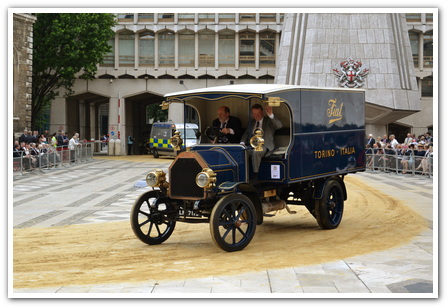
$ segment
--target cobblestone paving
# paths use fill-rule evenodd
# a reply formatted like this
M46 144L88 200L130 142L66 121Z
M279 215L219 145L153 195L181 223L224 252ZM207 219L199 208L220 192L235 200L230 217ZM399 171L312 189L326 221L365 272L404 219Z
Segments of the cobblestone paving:
M384 293L399 295L417 294L423 297L437 297L437 285L433 285L435 271L433 269L433 240L433 212L437 207L437 191L433 191L433 179L420 176L402 175L369 171L355 175L365 181L368 185L389 195L405 200L406 204L429 221L430 227L414 239L407 245L389 250L313 266L256 272L234 276L220 276L171 282L148 281L140 285L121 284L61 287L48 289L14 289L14 294L52 293L145 293L147 298L149 293L153 297L165 297L166 293L175 293L187 296L195 293L210 294L218 297L220 293L249 294L243 297L255 297L248 293L292 293L301 294L324 293L348 293L355 297L368 297L369 294ZM130 208L137 197L149 188L142 183L148 171L157 168L167 169L172 159L152 159L148 158L146 162L137 163L128 161L95 159L86 163L43 172L28 173L14 177L13 190L13 228L36 227L45 227L113 221L128 220ZM363 293L359 296L354 294Z

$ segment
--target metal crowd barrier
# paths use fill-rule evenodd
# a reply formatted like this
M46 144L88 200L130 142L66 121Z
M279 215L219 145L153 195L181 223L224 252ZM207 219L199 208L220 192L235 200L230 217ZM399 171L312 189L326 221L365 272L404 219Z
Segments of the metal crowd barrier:
M40 155L32 155L25 157L23 151L21 157L13 157L13 172L22 174L25 172L36 170L46 170L64 166L67 165L84 162L93 159L93 143L79 143L74 150L71 150L67 147L61 146L56 148L52 146L47 152L38 154Z
M397 174L401 173L402 174L423 175L429 177L433 177L433 156L426 157L416 156L409 156L394 154L366 154L366 169L372 171L394 172Z

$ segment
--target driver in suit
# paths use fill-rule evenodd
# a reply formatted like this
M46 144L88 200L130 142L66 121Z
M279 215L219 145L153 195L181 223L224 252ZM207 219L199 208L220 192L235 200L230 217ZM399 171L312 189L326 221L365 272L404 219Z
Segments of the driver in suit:
M212 121L212 126L219 129L218 137L216 143L239 143L241 138L242 132L241 122L239 118L230 115L230 109L226 106L221 106L217 111L218 118Z

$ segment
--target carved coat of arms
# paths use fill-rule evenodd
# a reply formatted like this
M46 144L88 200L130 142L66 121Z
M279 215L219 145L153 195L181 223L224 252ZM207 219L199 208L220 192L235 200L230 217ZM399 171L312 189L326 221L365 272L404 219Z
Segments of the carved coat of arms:
M363 86L365 79L369 72L369 68L363 66L360 61L356 61L350 58L345 61L340 62L337 66L333 68L333 73L336 75L338 83L341 87L356 88Z

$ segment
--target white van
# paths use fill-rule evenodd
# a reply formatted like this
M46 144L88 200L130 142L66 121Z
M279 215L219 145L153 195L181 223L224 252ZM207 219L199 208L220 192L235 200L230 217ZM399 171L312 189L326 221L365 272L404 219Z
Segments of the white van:
M176 124L172 122L157 122L153 124L150 135L149 144L150 152L156 159L159 155L163 155L176 156L177 152L173 150L170 139L174 135L175 131L179 131L182 139L183 139L182 152L187 148L199 143L199 128L197 124L192 123L180 124Z

